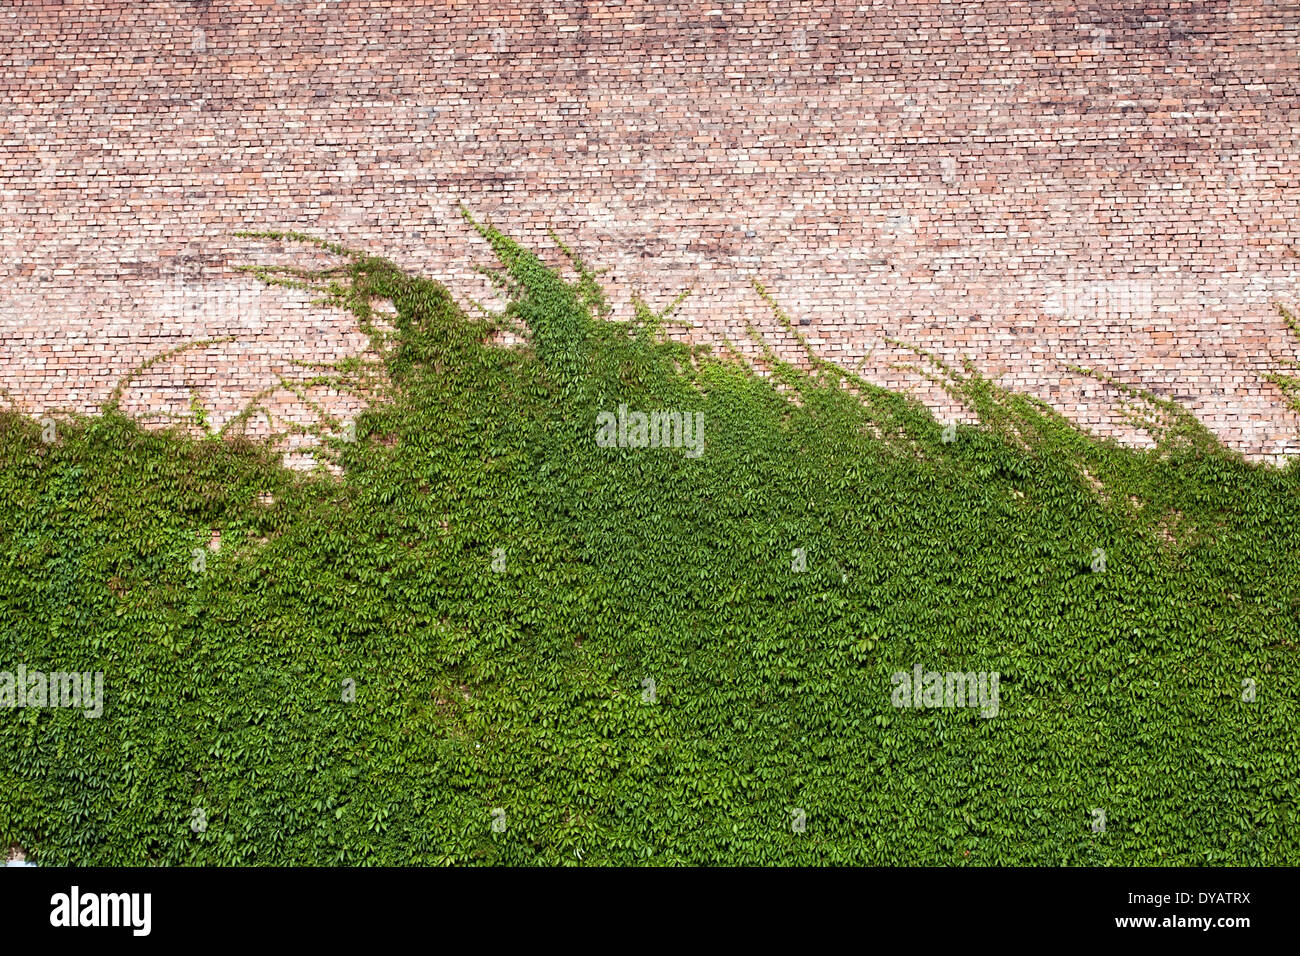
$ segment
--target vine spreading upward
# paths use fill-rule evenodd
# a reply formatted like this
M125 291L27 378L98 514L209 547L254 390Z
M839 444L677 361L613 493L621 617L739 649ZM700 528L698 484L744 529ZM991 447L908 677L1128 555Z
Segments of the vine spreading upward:
M0 839L23 844L42 864L445 863L608 863L1165 864L1298 864L1300 749L1295 730L1300 620L1300 469L1247 464L1176 406L1145 397L1157 446L1145 452L1088 437L1039 403L1007 393L975 372L920 355L925 368L978 415L979 426L943 427L920 405L815 356L803 367L764 353L765 377L737 357L663 340L668 313L639 302L631 323L613 322L596 273L570 252L573 282L491 227L476 224L498 258L497 281L512 297L504 314L463 310L444 287L370 255L294 234L341 258L330 270L252 268L264 282L308 289L356 315L383 363L382 396L365 366L336 369L340 388L364 381L373 400L350 436L326 438L343 480L286 471L267 447L242 438L145 431L110 403L102 416L60 423L55 440L17 412L0 414L0 670L103 672L103 716L53 706L0 709ZM998 675L997 709L899 705L896 677L916 670ZM702 454L636 440L637 413L670 438L672 422L702 421ZM500 329L527 329L528 349L492 345ZM596 441L602 412L619 422L612 446Z

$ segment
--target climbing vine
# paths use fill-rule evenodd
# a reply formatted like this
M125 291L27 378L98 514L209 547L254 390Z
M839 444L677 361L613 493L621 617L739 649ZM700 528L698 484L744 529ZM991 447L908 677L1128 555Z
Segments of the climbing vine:
M461 307L443 286L359 251L293 234L339 260L326 270L249 266L250 279L306 290L355 315L377 356L324 367L313 380L364 395L370 404L349 430L322 411L321 441L343 478L293 472L241 431L261 399L218 433L193 434L143 429L110 401L100 416L60 419L54 433L11 409L0 415L0 671L103 672L103 715L55 706L0 708L0 841L20 843L42 864L821 864L1040 865L1299 864L1300 468L1245 463L1176 405L1133 391L1156 447L1140 451L1088 436L1043 405L922 352L917 365L968 406L980 424L947 426L918 404L814 355L795 365L765 349L753 361L665 339L672 312L639 301L629 322L613 321L596 272L564 246L574 279L491 227L471 221L497 257L489 273L511 300L503 312ZM899 705L897 675L927 672L997 674L997 708ZM637 414L658 413L659 442L638 439ZM527 348L494 344L501 330L528 333ZM699 422L698 450L682 437Z

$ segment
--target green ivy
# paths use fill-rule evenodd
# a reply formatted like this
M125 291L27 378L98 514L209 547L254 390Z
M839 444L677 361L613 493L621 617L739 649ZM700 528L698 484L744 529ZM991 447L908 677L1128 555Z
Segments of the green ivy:
M101 416L61 419L48 443L41 424L11 410L0 414L0 670L103 671L106 702L99 719L62 707L0 710L0 842L22 844L42 865L311 864L553 864L1294 865L1300 862L1300 737L1295 733L1300 619L1300 468L1245 463L1178 406L1129 390L1156 447L1139 451L1086 435L1044 406L921 353L918 366L969 406L981 424L947 429L917 402L874 386L813 354L796 367L766 349L754 362L665 339L669 314L638 302L631 322L613 322L596 273L568 250L572 280L494 229L475 223L499 261L488 273L511 300L503 313L461 308L443 286L358 251L292 234L339 258L330 270L251 268L266 283L308 289L355 315L382 359L381 376L360 362L339 363L317 379L369 397L352 437L323 412L319 438L343 476L285 470L271 448L228 427L218 436L143 429L110 402ZM704 451L598 446L597 415L619 408L703 413ZM1000 710L893 707L891 674L923 669L1000 674ZM494 345L501 330L527 330L527 348Z

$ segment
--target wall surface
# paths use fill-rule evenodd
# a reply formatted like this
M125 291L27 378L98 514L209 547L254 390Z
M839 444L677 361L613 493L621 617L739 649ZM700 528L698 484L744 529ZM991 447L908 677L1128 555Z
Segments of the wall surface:
M129 386L123 406L156 421L189 413L192 392L218 426L278 379L308 376L307 364L357 353L365 341L345 315L312 306L305 295L263 290L230 266L285 253L230 238L238 228L303 230L367 248L446 281L459 295L486 300L484 246L456 215L458 203L535 246L554 231L607 273L621 315L635 289L657 305L694 286L681 312L700 340L743 339L745 322L777 327L749 283L761 279L824 353L953 414L887 338L974 362L1009 387L1037 395L1092 429L1136 443L1117 391L1066 368L1083 364L1181 401L1236 449L1273 460L1300 451L1300 422L1261 375L1300 358L1274 303L1300 300L1300 4L1291 0L912 2L373 2L334 0L64 3L3 0L0 12L0 386L27 411L96 410L124 372L187 341L233 335L234 341L161 361ZM282 390L276 414L306 420L311 409Z

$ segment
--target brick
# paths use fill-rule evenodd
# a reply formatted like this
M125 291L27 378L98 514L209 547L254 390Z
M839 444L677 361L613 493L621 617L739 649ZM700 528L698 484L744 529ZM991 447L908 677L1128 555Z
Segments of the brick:
M349 318L310 307L307 296L261 290L229 267L261 256L289 262L285 250L232 240L237 228L302 230L367 248L448 283L459 297L492 298L472 268L487 252L457 216L457 202L559 261L546 236L550 227L607 273L614 305L626 317L634 288L658 304L695 284L680 313L703 342L742 337L746 320L772 334L783 355L796 355L749 284L757 276L827 352L880 384L913 392L946 418L959 413L942 393L898 366L910 357L883 342L898 337L952 360L967 355L1006 386L1041 397L1093 431L1145 445L1121 418L1119 395L1065 369L1078 363L1177 395L1233 448L1269 460L1300 450L1300 422L1261 373L1300 356L1273 303L1296 299L1300 216L1299 28L1285 3L1014 3L577 3L467 2L451 4L239 0L218 4L112 0L70 15L61 1L10 0L0 13L7 39L0 71L0 385L27 410L97 410L123 372L188 340L235 336L231 345L185 353L143 375L125 393L128 411L185 414L193 386L218 425L300 360L333 361L365 346ZM286 397L275 411L307 422L311 411ZM349 398L314 396L347 413Z

